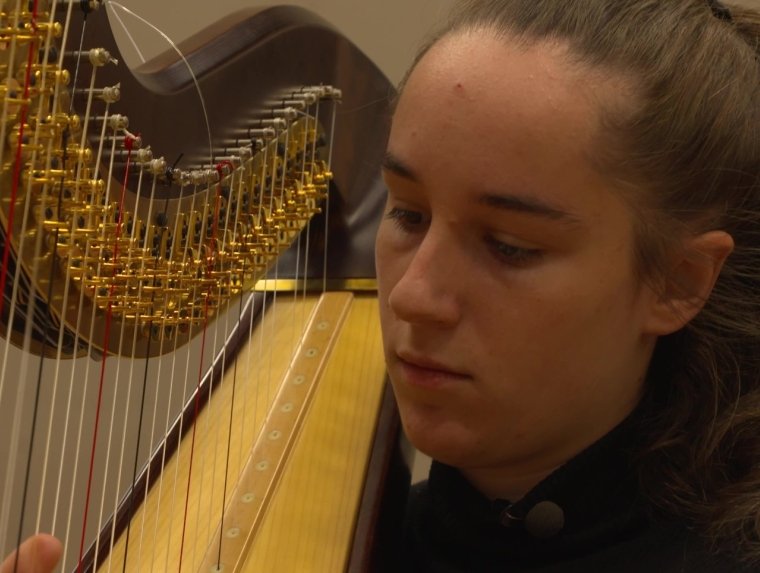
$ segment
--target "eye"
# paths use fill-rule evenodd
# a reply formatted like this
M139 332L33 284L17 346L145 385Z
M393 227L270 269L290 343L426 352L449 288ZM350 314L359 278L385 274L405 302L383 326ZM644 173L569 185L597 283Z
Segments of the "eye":
M540 259L544 254L541 249L528 248L516 246L499 240L490 235L485 237L485 241L496 257L501 261L509 265L521 267L526 266Z
M426 223L424 214L420 212L396 207L392 207L385 216L389 219L392 220L397 227L407 232L414 232L422 229Z

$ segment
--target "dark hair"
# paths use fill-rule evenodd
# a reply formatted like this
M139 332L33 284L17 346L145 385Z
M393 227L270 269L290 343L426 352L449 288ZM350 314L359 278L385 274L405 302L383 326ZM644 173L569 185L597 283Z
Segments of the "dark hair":
M720 549L736 550L745 560L760 560L760 66L760 14L733 6L719 14L708 0L469 0L461 3L445 26L422 48L417 61L442 37L458 32L483 30L523 43L551 41L567 44L572 63L629 80L631 100L626 110L605 110L602 133L605 143L600 165L636 197L637 222L636 259L639 276L649 281L665 273L667 253L685 234L720 229L730 233L736 245L702 311L683 329L658 341L640 410L642 438L635 462L644 493L658 510L688 518Z

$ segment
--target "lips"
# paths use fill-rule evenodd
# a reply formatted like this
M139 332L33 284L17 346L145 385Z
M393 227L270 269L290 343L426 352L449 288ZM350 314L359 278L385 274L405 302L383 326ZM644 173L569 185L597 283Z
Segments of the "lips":
M473 379L470 375L447 365L434 359L423 356L406 353L398 353L397 358L404 381L413 386L432 389L436 389L448 384L459 384Z

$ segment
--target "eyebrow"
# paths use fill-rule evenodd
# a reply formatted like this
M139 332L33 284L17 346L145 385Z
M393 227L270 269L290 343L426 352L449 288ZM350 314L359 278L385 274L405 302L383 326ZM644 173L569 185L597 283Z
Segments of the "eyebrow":
M387 152L382 163L382 169L388 171L406 179L408 179L414 182L419 182L419 179L412 169L408 167L405 163L393 155L389 152Z
M553 220L577 225L581 223L581 219L576 215L553 206L537 198L508 193L492 193L488 192L481 194L478 198L478 203L483 205L501 210L512 211L540 216ZM413 182L419 182L419 178L415 172L399 158L388 152L382 164L383 169Z
M514 211L541 216L555 221L559 221L576 225L581 223L580 218L571 213L552 206L536 198L510 194L494 193L487 193L482 195L478 198L478 202L481 204L503 210Z

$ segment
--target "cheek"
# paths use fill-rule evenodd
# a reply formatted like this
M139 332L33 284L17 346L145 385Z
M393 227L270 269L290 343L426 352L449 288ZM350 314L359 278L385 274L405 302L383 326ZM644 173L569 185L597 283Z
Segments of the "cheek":
M513 285L512 289L483 303L478 311L480 328L473 329L478 341L473 344L488 349L489 359L497 363L507 355L528 370L542 371L555 368L576 370L585 366L591 370L615 349L634 344L638 335L635 293L632 288L632 279L625 273L611 273L601 278L588 280L595 274L558 272L529 284Z

